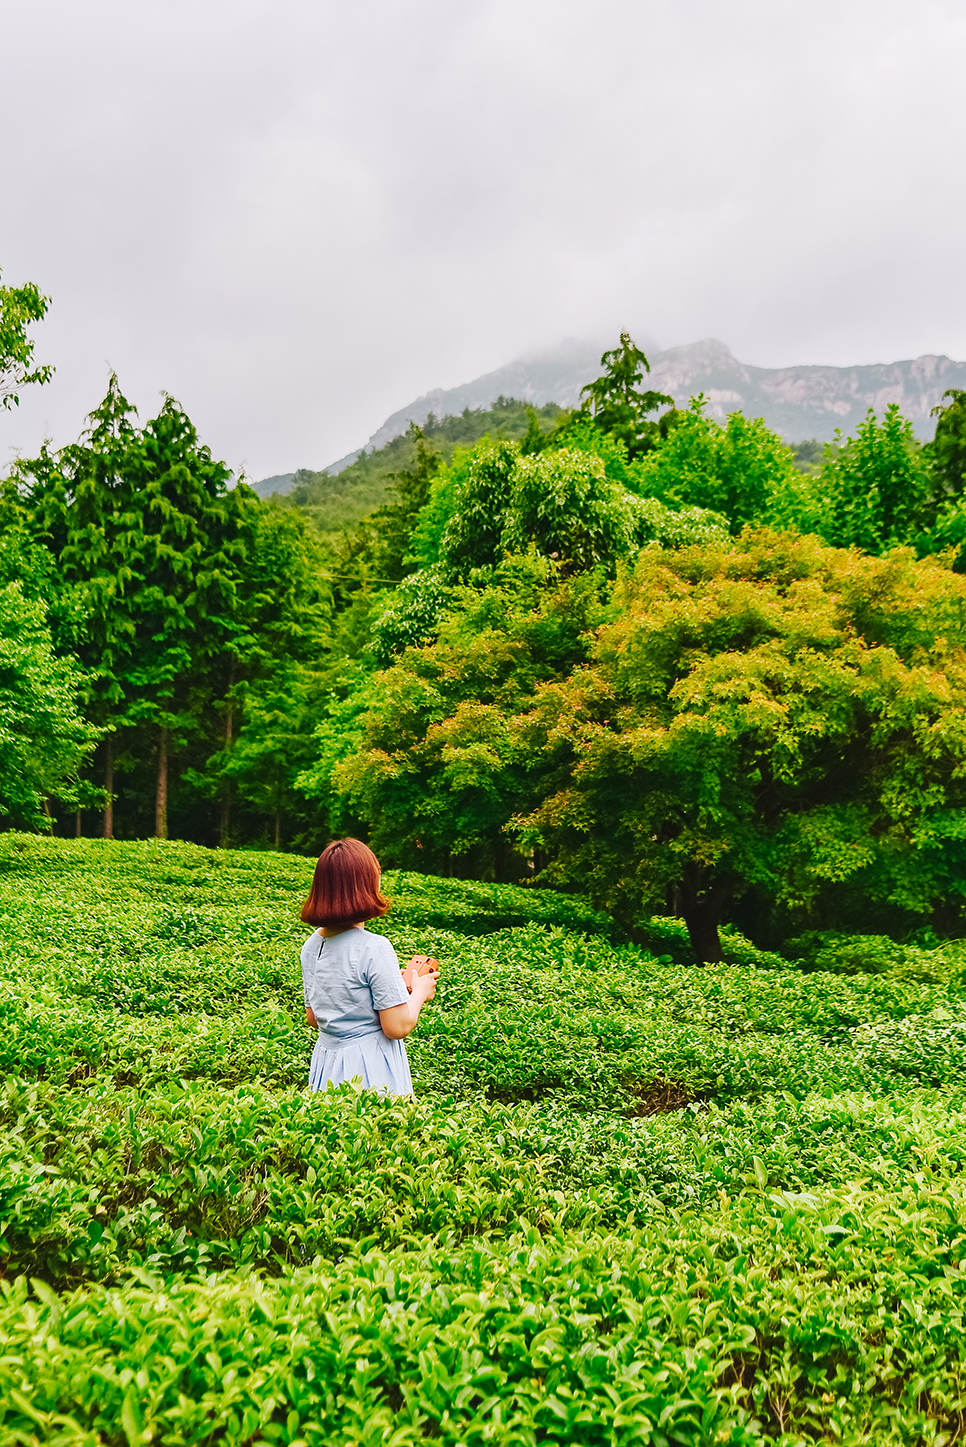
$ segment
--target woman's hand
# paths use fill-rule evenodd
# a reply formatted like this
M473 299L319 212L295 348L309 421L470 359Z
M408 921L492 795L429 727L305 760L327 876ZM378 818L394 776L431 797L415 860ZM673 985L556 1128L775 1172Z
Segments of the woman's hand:
M409 963L402 971L402 977L408 991L412 993L413 980L418 976L426 974L430 968L439 971L439 962L432 957L422 954L416 954L411 959Z
M414 999L418 998L421 1002L434 997L439 976L439 970L437 969L414 976L411 992Z
M422 974L414 974L410 987L411 994L409 1000L402 1004L379 1012L380 1023L384 1034L391 1039L403 1039L416 1027L422 1005L435 995L439 971L435 969Z

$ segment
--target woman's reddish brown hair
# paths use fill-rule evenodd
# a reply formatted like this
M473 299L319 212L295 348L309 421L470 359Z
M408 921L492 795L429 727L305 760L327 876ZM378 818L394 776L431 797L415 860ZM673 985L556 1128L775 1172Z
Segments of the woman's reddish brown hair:
M315 870L311 892L301 911L301 921L315 926L330 927L338 925L350 926L385 914L390 902L379 892L380 868L378 859L365 844L353 837L332 842L322 853Z

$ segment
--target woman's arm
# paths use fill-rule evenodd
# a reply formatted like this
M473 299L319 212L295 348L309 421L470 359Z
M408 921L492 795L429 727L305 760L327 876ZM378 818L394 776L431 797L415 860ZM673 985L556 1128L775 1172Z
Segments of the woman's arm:
M306 1018L306 1026L317 1029L318 1027L316 1018L311 1008L306 1006L305 1012Z
M410 999L403 1004L379 1011L380 1023L384 1034L391 1039L403 1039L416 1027L422 1005L435 994L438 970L413 978Z

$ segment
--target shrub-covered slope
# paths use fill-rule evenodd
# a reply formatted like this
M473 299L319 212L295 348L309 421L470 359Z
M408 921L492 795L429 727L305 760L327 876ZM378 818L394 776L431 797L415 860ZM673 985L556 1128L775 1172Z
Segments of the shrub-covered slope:
M49 841L10 834L0 837L0 1053L4 1074L0 1136L0 1443L423 1443L950 1442L960 1431L966 1135L966 955L849 942L791 963L728 936L724 964L703 970L681 963L681 926L655 921L650 950L630 944L576 897L398 873L385 877L395 904L382 926L401 954L424 947L443 961L441 987L410 1045L417 1100L395 1103L350 1089L312 1097L303 1088L311 1042L302 1022L298 914L312 862L273 854L211 852L185 845Z
M388 489L394 475L414 466L417 448L409 430L368 453L364 450L355 460L336 474L300 469L285 492L292 503L309 515L323 533L334 533L357 524L387 500ZM428 418L421 429L431 446L447 462L457 446L470 446L486 434L501 438L523 439L531 423L527 403L511 398L498 398L491 408L465 409L461 415ZM542 430L548 430L562 410L551 402L540 408L537 416Z

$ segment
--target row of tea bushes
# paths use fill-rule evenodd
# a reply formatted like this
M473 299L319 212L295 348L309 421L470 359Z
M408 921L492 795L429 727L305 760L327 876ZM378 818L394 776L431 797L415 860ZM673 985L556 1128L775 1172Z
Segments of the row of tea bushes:
M722 966L689 967L681 923L653 920L633 945L582 900L520 888L398 874L386 878L395 903L382 928L403 954L425 948L443 960L441 987L410 1045L417 1100L391 1102L351 1089L310 1096L298 960L305 929L297 920L313 862L276 855L0 835L0 1447L354 1443L743 1443L943 1444L962 1434L966 1027L961 950L826 937L793 942L785 960L729 932Z
M457 1246L351 1252L331 1268L317 1265L268 1280L245 1274L197 1279L140 1274L119 1284L56 1294L40 1284L4 1283L0 1308L0 1441L22 1444L134 1443L207 1444L413 1444L585 1444L589 1447L834 1442L848 1445L954 1441L966 1402L961 1365L966 1348L963 1191L912 1182L899 1193L858 1190L789 1196L748 1192L701 1215L683 1213L649 1228L612 1235L530 1229Z
M914 1093L898 1102L855 1095L768 1098L628 1119L531 1104L521 1106L423 1099L410 1104L381 1100L347 1087L316 1098L293 1090L276 1096L253 1085L227 1092L203 1083L142 1092L98 1083L82 1093L11 1080L4 1086L0 1164L3 1205L0 1260L4 1276L26 1273L61 1287L86 1278L110 1280L135 1267L167 1272L252 1265L271 1271L367 1246L412 1248L432 1240L443 1250L464 1240L505 1233L523 1222L540 1230L637 1228L682 1209L712 1207L721 1196L759 1187L797 1193L861 1180L880 1189L900 1190L911 1178L958 1177L966 1161L966 1109L941 1096Z

